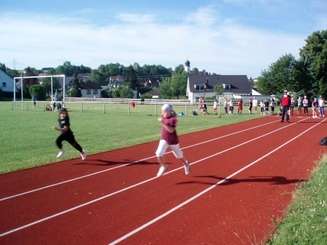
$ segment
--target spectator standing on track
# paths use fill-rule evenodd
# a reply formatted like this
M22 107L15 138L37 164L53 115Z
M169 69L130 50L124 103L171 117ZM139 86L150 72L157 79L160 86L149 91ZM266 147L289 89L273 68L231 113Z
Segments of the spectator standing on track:
M317 98L314 98L314 99L311 105L312 107L312 118L318 118L317 114L317 110L318 104Z
M161 137L158 147L156 151L156 155L160 166L157 174L157 178L163 175L168 166L165 162L164 155L169 146L175 157L183 162L184 166L185 173L187 176L190 172L190 164L185 158L179 144L179 140L177 135L176 128L178 124L176 117L176 113L172 110L172 106L168 104L164 104L161 109L162 113L161 117L158 118L158 120L161 124L161 132L162 130Z
M324 112L324 103L325 105L324 100L321 94L318 101L319 107L319 116L324 117L325 117Z
M295 103L295 101L292 95L291 100L290 111L290 115L294 115L293 114Z
M302 98L303 97L299 96L297 102L298 109L297 110L297 115L303 116L302 115L302 109L303 105L302 102Z
M257 114L258 101L257 101L256 97L253 97L252 103L253 109L254 114Z
M58 131L62 132L56 140L56 144L60 151L56 157L57 158L63 157L65 154L62 143L64 141L66 141L72 145L75 149L79 151L81 156L82 160L86 160L86 153L79 144L78 144L70 127L69 117L68 113L66 109L61 109L59 113L59 117L58 119L60 127L61 128L58 128L54 126L52 128L57 131Z
M309 100L308 102L307 96L304 96L304 98L302 102L304 114L304 116L308 116L309 115L308 112Z
M238 104L238 114L242 114L243 107L243 103L242 99L239 99Z
M284 122L285 115L286 115L286 119L289 124L289 113L288 113L291 103L291 99L289 95L287 94L287 90L284 90L284 94L282 98L281 97L281 101L282 115L281 122Z

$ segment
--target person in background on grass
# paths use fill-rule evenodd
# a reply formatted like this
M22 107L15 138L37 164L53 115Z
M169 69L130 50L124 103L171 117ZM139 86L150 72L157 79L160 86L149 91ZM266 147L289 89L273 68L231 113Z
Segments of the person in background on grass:
M228 115L228 103L227 98L224 98L224 102L223 107L224 105L225 114Z
M318 104L317 98L314 98L314 99L311 105L312 109L312 118L318 118L317 114L317 110Z
M185 174L188 175L190 172L190 164L185 158L179 144L179 140L177 134L176 129L178 122L176 118L176 114L173 110L171 105L167 104L164 104L161 109L161 116L157 119L161 124L161 132L162 130L161 137L158 147L155 153L160 166L157 174L157 178L163 175L168 166L165 162L164 155L169 146L173 153L176 158L181 160L184 165Z
M308 102L307 96L304 96L304 98L302 102L304 114L304 116L308 116L309 115L308 112L309 100Z
M36 104L37 98L35 94L33 97L33 108L37 107L36 106Z
M270 105L271 109L271 114L274 115L275 111L274 113L276 104L274 99L272 97Z
M252 102L252 98L249 99L249 104L248 108L249 114L252 114L252 104L253 106Z
M213 111L214 115L217 115L217 106L218 102L217 99L214 99L213 106Z
M229 103L228 101L229 111L229 115L233 115L234 108L233 104L233 100L231 97Z
M238 114L242 114L243 107L243 103L242 99L239 99L238 104Z
M264 103L261 99L259 103L260 109L260 114L263 115L264 115Z
M264 114L266 115L269 114L267 115L271 114L269 112L269 103L267 99L265 99L264 102Z
M252 103L254 114L257 114L258 113L257 109L258 105L258 99L257 101L256 97L253 97Z
M68 113L66 109L61 109L59 113L59 117L58 119L60 127L60 128L53 126L52 128L57 131L60 131L61 133L56 140L56 144L57 146L60 150L57 156L55 157L59 158L64 156L65 154L62 143L64 141L66 141L72 145L75 149L79 151L81 156L82 160L86 160L86 153L79 144L78 144L70 127L69 117Z
M286 119L289 124L289 113L288 113L291 103L291 99L289 95L287 94L287 90L284 90L284 94L282 98L281 99L281 103L282 115L281 122L284 122L285 115L286 115Z
M318 101L319 107L319 116L324 117L325 117L324 112L324 100L321 94Z
M303 108L302 102L302 98L303 97L299 96L297 102L298 109L297 110L297 115L303 116L302 115L302 106Z

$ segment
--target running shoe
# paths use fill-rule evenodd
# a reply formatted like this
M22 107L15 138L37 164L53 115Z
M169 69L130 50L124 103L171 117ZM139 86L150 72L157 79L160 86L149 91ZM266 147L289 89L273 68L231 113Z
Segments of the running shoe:
M164 164L164 165L160 167L158 173L157 172L157 177L159 177L163 175L168 166L166 165L168 164Z
M184 165L185 173L185 175L188 175L190 172L190 165L188 161L186 161L186 165Z
M80 154L83 161L84 160L86 159L86 151L84 149L83 152Z
M60 158L64 156L65 155L65 151L61 151L57 154L56 158Z

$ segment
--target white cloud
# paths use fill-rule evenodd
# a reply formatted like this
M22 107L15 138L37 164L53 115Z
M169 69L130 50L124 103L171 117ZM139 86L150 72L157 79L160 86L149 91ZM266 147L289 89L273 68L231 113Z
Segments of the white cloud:
M282 33L275 33L240 24L237 19L224 18L212 5L188 14L180 23L160 23L160 16L150 15L133 15L119 12L116 16L117 20L111 24L100 26L93 24L90 20L81 18L77 19L57 16L51 16L21 14L9 14L0 16L0 31L1 63L5 63L9 68L14 68L11 63L14 59L22 63L25 67L15 67L21 69L30 66L38 69L51 66L55 67L71 60L71 64L88 66L94 69L103 64L113 63L117 62L127 66L137 61L140 65L149 64L161 65L174 68L188 59L191 61L191 68L196 67L201 70L223 74L243 74L253 77L260 76L260 72L283 55L289 53L298 56L298 49L303 46L305 37Z

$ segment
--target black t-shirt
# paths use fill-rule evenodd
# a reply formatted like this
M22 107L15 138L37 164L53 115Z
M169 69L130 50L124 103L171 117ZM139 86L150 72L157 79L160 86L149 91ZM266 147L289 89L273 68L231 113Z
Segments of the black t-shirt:
M59 123L61 129L65 127L66 125L68 128L68 130L64 132L61 132L62 134L67 133L72 133L71 129L70 128L69 118L67 117L64 119L60 119L60 118L58 119Z

